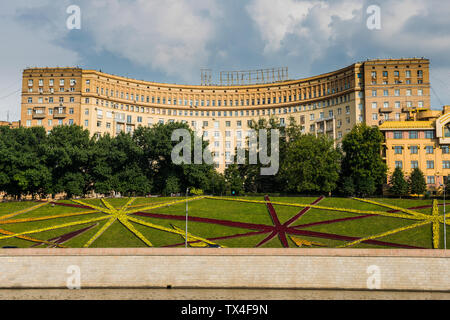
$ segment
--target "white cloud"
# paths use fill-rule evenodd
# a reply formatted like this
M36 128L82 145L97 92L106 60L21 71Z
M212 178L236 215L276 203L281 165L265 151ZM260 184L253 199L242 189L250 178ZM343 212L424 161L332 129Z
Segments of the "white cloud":
M280 49L283 41L288 35L292 35L312 39L316 42L326 41L333 34L331 26L332 19L336 17L343 20L349 20L354 18L354 10L361 10L361 2L358 0L349 0L328 2L320 0L308 0L304 1L286 0L273 1L271 0L253 0L246 8L249 15L258 28L262 39L266 42L265 49L265 53L271 53ZM304 23L310 18L314 19L311 25L311 20L308 24Z
M136 65L145 67L150 70L157 70L170 75L174 75L187 81L192 81L192 74L197 75L200 68L207 61L210 54L207 49L206 44L214 37L216 28L215 19L219 18L220 9L218 3L213 1L139 0L125 4L121 0L95 0L87 2L82 7L85 21L84 28L88 28L95 40L98 51L105 50L129 60Z
M63 12L60 17L50 22L50 24L42 24L40 28L30 21L25 21L18 17L22 14L32 14L34 10L38 10L43 6L47 5L50 1L42 1L38 4L27 1L18 1L16 2L8 2L2 3L2 10L0 14L1 27L0 28L0 39L2 39L2 50L0 50L0 120L6 120L8 110L10 115L10 120L16 120L20 119L20 110L21 84L22 72L24 68L34 66L71 66L76 65L79 61L79 57L77 53L73 51L62 47L55 42L69 32L65 26L65 13Z

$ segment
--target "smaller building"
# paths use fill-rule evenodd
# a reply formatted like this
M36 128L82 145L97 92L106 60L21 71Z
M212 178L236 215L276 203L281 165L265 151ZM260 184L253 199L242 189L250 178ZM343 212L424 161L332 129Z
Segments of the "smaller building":
M383 133L385 137L385 147L383 152L383 156L388 167L388 179L390 179L396 167L400 167L407 178L414 168L419 168L424 174L427 184L429 190L433 192L439 191L450 175L450 106L444 106L442 111L426 109L418 109L411 111L408 121L387 121L380 125L380 129Z
M16 128L20 127L20 121L6 122L8 121L0 121L0 126L9 126L11 128Z

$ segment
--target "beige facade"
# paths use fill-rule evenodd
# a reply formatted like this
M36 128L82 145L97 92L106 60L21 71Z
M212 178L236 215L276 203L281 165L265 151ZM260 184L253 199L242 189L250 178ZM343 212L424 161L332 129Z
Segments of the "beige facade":
M428 187L432 191L440 191L442 185L450 174L450 106L445 106L442 112L431 110L419 110L409 115L411 121L389 121L384 123L379 127L385 136L385 148L384 155L388 169L388 176L391 176L396 167L401 167L406 177L411 173L414 168L419 168L424 174Z
M11 128L16 128L20 127L20 121L6 122L8 121L0 121L0 126L7 126Z
M23 126L42 126L49 130L56 125L76 124L88 129L92 135L108 133L115 136L119 131L132 132L137 126L148 126L160 122L185 121L200 135L210 142L210 146L215 156L216 167L220 172L230 163L236 146L244 145L250 121L262 118L276 117L283 123L288 123L291 117L302 126L305 133L327 134L339 143L342 138L356 123L365 122L370 125L378 125L384 120L407 119L410 109L430 107L429 87L429 61L425 59L402 59L397 60L374 60L354 64L340 70L304 79L254 85L218 86L202 86L167 84L135 80L91 70L84 70L76 68L36 68L24 70L23 75L21 120Z

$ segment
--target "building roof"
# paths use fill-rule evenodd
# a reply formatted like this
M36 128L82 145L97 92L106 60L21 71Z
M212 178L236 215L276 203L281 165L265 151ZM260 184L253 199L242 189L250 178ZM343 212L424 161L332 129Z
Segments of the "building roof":
M433 129L434 127L435 121L387 121L385 122L379 126L380 130L393 129Z

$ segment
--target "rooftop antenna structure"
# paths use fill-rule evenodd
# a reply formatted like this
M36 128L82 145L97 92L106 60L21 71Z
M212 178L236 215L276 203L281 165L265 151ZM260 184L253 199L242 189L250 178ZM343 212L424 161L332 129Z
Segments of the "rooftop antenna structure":
M211 84L211 69L208 69L205 68L201 69L201 85L204 86L210 86Z
M221 71L219 80L221 86L245 85L264 84L286 81L289 79L288 72L288 67L279 67L281 68L259 69L255 70L237 71Z

